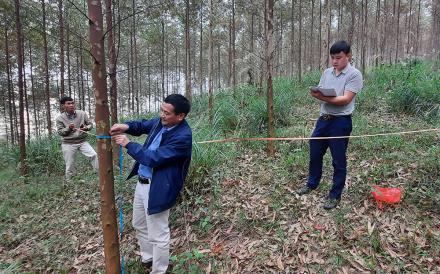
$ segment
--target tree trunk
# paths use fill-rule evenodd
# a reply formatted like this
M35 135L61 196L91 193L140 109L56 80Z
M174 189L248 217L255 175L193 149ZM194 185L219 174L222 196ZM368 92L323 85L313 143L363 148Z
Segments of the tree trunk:
M44 56L44 66L45 88L45 94L46 110L47 128L49 136L51 136L52 132L51 110L50 103L49 81L48 55L47 35L46 30L46 19L45 0L41 0L42 8L43 24L43 28L42 30L43 34Z
M68 19L66 22L67 31L68 29L66 36L66 47L67 65L67 71L68 77L67 75L68 85L68 93L71 98L72 94L72 90L71 75L71 71L70 52L70 29L68 23Z
M165 25L164 20L162 17L161 23L161 27L162 31L161 40L162 45L161 46L161 85L162 96L164 99L166 95L165 86Z
M111 139L98 139L97 142L99 165L99 173L101 197L101 218L104 240L105 272L110 274L117 273L121 273L120 264L118 234L118 229L116 219L114 192L114 183L111 146ZM103 23L101 1L88 0L89 26L89 34L92 58L92 75L95 98L95 117L96 131L98 136L107 135L110 129L106 79L105 55L103 33Z
M298 79L299 83L302 83L302 0L299 0L299 4L298 11L299 19L298 36L299 34L298 41L298 59L297 57L298 65Z
M200 36L199 55L199 90L201 96L203 93L203 45L202 47L203 43L203 1L201 1L200 4Z
M208 101L209 123L212 127L213 113L213 61L214 63L213 56L213 22L214 18L213 11L213 0L209 0L209 35L208 39L209 47L209 55L208 60L209 58L208 75L208 90L209 96Z
M39 116L37 111L35 99L35 89L33 73L33 68L32 49L32 45L29 40L29 53L30 73L31 87L32 105L33 109L34 125L34 131L37 137L38 136L40 135L39 128L39 122L38 116Z
M314 43L315 45L314 39L314 35L313 35L315 30L314 29L314 12L315 0L312 0L311 15L311 21L310 26L311 24L310 31L310 43L308 46L310 50L309 53L309 65L311 70L313 70L314 66Z
M274 45L273 36L273 24L274 16L273 14L274 0L265 0L266 14L266 29L267 29L265 41L266 55L267 77L267 102L268 124L268 138L275 138L274 118L273 101L273 86L272 82L273 72ZM267 141L267 152L268 156L274 156L275 152L275 149L273 141Z
M291 3L291 41L290 43L291 47L290 51L291 50L290 58L291 58L290 62L291 66L290 71L291 69L291 76L293 79L294 73L295 55L295 46L294 48L295 42L295 18L295 5L296 1L294 0L292 0Z
M368 10L368 2L369 1L365 0L365 3L362 3L362 8L363 14L362 19L363 17L362 31L361 48L362 46L361 59L361 70L363 75L365 75L366 64L367 58L366 53L366 49L368 41L367 40L367 36Z
M17 67L18 75L19 102L19 108L20 132L19 137L20 159L20 172L23 176L27 174L26 154L25 133L24 113L23 90L23 68L24 70L23 61L23 55L22 28L20 18L20 5L19 0L15 0L15 14L16 18L17 40L17 52L18 58L17 56L18 69Z
M420 20L421 4L421 0L419 0L418 3L417 21L416 32L416 36L415 49L416 49L415 53L417 57L419 54L420 49L419 48L421 44L420 43L420 39L419 35L420 31Z
M111 123L112 125L118 123L118 116L117 93L117 65L115 45L114 36L115 31L113 29L113 17L112 0L105 0L106 10L107 37L107 44L109 52L108 57L109 59L108 72L110 79L110 101ZM119 166L119 145L112 141L112 147L113 159L114 165Z
M398 1L397 12L397 18L396 29L397 27L396 34L396 46L395 59L395 63L397 63L399 50L399 39L400 33L399 35L400 29L399 27L400 23L400 7L401 2L400 0Z
M235 0L232 0L232 23L231 27L232 27L231 31L231 35L232 57L232 86L234 90L234 94L235 93L236 83L236 39L236 31L235 12Z
M59 36L60 56L60 97L63 97L65 93L64 84L64 65L65 67L64 58L64 31L63 10L63 0L58 0L58 4L59 28Z
M22 62L23 66L23 92L26 115L27 137L28 142L30 139L31 134L30 121L29 108L27 92L27 86L26 75L24 71L25 63L25 45L24 38L22 35L21 39L21 43L22 45L21 50L22 52L21 53L23 58Z
M406 53L408 54L412 53L412 52L411 46L415 44L410 41L412 40L411 37L412 27L411 23L412 11L412 6L413 0L410 0L409 9L408 19L407 32L407 44Z
M185 0L186 7L185 22L185 48L186 58L185 81L186 82L185 89L185 95L187 99L191 102L192 101L191 80L191 54L190 49L191 51L190 44L190 28L189 30L190 24L189 22L190 18L190 5L189 0Z
M14 130L15 126L14 122L13 109L15 109L15 102L13 99L13 93L11 79L10 61L9 48L9 42L8 29L6 25L5 26L5 46L6 68L7 78L8 96L8 100L7 98L8 103L9 117L10 130L11 138L10 136L11 143L14 147L15 143L15 137Z

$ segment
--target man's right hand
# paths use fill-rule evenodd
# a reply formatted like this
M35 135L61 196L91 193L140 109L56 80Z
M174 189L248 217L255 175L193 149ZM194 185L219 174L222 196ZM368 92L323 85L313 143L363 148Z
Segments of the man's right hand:
M110 129L109 133L111 134L109 135L115 135L123 133L127 130L128 130L129 126L125 124L114 124Z
M73 130L75 129L75 127L74 123L70 123L69 126L70 129Z

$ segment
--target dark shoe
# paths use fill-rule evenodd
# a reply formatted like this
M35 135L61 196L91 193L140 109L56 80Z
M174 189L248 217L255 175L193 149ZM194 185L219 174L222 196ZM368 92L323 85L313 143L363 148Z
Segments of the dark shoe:
M327 198L325 202L324 203L323 208L327 210L329 210L334 208L340 203L340 199L331 198Z
M152 265L152 261L149 261L145 262L141 262L141 265L144 270L148 273L151 271Z
M307 186L307 185L305 186L304 186L297 190L296 193L301 196L306 194L310 193L313 189Z

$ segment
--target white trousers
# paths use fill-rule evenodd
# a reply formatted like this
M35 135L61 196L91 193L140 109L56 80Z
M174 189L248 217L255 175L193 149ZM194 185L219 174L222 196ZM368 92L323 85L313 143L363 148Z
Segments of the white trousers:
M65 175L66 181L70 181L73 175L75 170L74 165L74 157L77 150L78 150L84 155L90 159L94 171L98 171L98 159L97 154L88 142L84 142L77 144L70 144L62 143L61 148L62 146L62 151L66 166Z
M165 211L156 214L148 215L147 211L148 207L148 201L150 186L150 184L142 184L138 182L136 187L133 205L133 215L132 224L136 231L137 238L139 243L142 262L152 262L152 269L151 274L165 273L169 264L170 237L169 220L169 209Z

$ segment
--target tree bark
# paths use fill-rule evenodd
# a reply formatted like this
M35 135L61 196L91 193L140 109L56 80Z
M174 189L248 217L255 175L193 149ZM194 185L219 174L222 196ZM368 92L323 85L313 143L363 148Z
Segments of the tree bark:
M209 96L208 101L209 123L212 127L213 113L213 61L214 63L213 56L213 22L214 18L213 13L213 0L209 0L209 35L208 39L209 47L209 55L208 60L209 58L208 75L208 92Z
M186 8L185 13L186 11L185 18L185 48L186 58L185 81L186 85L185 86L185 95L187 99L191 102L192 101L191 80L191 54L190 49L191 51L190 44L190 28L189 30L190 24L189 22L190 18L190 5L189 0L185 0Z
M110 274L117 273L121 273L120 264L118 236L115 207L113 169L112 160L111 139L98 139L97 142L99 165L99 173L101 197L101 217L104 241L105 268L105 272ZM108 100L107 93L104 43L103 30L103 22L101 1L92 0L88 0L89 26L89 34L92 58L92 75L95 98L96 115L95 117L96 131L98 136L107 135L110 129Z
M63 0L58 0L58 4L59 28L59 36L60 56L60 97L63 97L65 93L64 84L64 72L65 68L64 57L64 30L63 9ZM61 110L61 105L60 108Z
M110 101L111 123L112 125L118 123L118 109L117 100L118 102L117 94L117 65L114 36L115 31L113 29L113 17L112 0L105 0L106 9L106 13L107 35L107 44L109 52L108 56L109 60L108 72L110 79ZM119 150L119 145L112 141L112 147L113 159L114 165L119 166L119 156L118 158Z
M26 175L28 171L27 169L26 156L25 131L24 113L23 88L23 68L24 70L23 61L23 54L22 29L20 17L20 4L19 0L15 0L15 9L17 37L17 51L18 59L17 57L18 69L17 67L18 75L19 102L19 116L20 132L19 137L20 159L20 172L22 175Z
M8 100L9 121L10 127L10 131L11 137L10 135L11 144L15 146L15 137L14 130L15 126L13 113L13 109L15 109L15 102L13 98L13 93L12 89L10 64L9 45L8 27L5 24L5 47L6 67L7 79L8 97L7 102Z
M30 71L31 89L32 103L34 122L34 131L37 137L38 136L40 135L39 129L39 125L38 112L36 107L35 96L35 89L33 73L33 67L32 50L32 46L30 42L29 40L29 55Z
M299 5L298 10L299 10L298 14L299 16L298 39L298 59L297 57L298 65L298 80L300 84L302 81L302 0L299 0Z
M200 36L199 55L199 90L201 96L203 93L203 1L201 1L200 4Z
M274 118L273 103L273 85L272 81L273 73L274 46L273 35L273 24L274 16L273 14L274 0L265 0L266 12L266 29L267 29L265 42L266 54L267 78L267 102L268 124L268 138L275 138ZM273 156L275 153L275 147L273 141L267 141L267 152L268 156Z
M50 101L49 80L48 56L47 34L46 31L46 19L45 0L41 0L42 8L42 12L43 20L42 18L43 28L42 30L43 34L44 56L44 67L45 89L45 95L46 109L46 113L47 125L48 135L51 136L52 132L51 110Z

